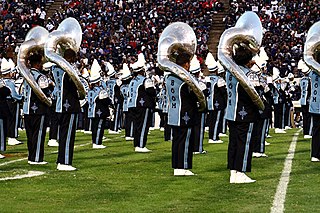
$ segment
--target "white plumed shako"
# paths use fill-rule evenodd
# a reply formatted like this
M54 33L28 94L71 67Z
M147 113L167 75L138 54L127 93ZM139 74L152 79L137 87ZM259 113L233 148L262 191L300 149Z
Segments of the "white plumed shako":
M207 55L205 62L210 72L213 72L217 70L218 69L218 65L215 59L212 54L212 53L209 52Z
M190 66L190 72L194 74L200 72L201 68L200 69L200 64L199 60L198 60L196 55L195 54L191 61Z
M91 67L90 75L89 79L90 83L95 83L99 82L101 77L100 74L101 68L97 60L95 58Z
M11 72L11 66L9 62L6 58L3 58L1 64L1 72L3 75L8 73Z

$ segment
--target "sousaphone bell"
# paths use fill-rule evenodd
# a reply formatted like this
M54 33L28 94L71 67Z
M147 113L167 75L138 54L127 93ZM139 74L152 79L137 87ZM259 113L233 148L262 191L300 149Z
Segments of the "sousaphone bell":
M49 38L45 44L45 56L47 60L52 62L56 64L68 74L73 82L74 82L79 94L79 99L84 99L86 94L85 89L78 75L80 73L72 65L63 58L60 54L62 55L66 49L72 49L76 53L79 51L82 39L82 30L80 25L76 19L72 18L67 18L60 23L57 29L49 34Z
M51 107L52 103L52 102L43 92L35 80L28 67L27 66L27 61L26 61L31 54L35 52L42 52L43 54L44 49L44 45L48 38L49 32L44 28L40 26L39 26L32 28L27 34L25 40L21 45L19 51L17 61L18 70L23 77L30 86L35 94L40 100L42 102Z

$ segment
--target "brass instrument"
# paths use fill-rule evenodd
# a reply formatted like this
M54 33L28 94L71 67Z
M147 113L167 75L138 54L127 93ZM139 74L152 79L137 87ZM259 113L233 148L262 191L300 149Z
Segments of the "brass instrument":
M40 100L42 102L50 106L52 105L52 101L44 94L39 86L35 80L28 67L27 66L27 61L26 61L30 55L34 52L43 52L44 50L44 45L47 40L49 33L45 28L38 26L31 29L26 36L25 40L21 45L20 49L19 50L17 61L18 70L32 89L32 90Z
M314 56L315 52L320 51L320 21L319 21L314 24L311 27L308 32L306 40L304 47L304 61L307 65L308 66L319 75L320 75L320 65L314 58Z
M206 99L202 91L198 81L186 70L182 67L176 64L176 58L178 52L184 52L190 55L190 62L196 51L197 43L196 36L192 28L188 24L180 22L175 22L166 27L159 38L157 58L160 68L165 71L168 71L176 75L184 81L193 91L196 95L198 99L200 112L206 108Z
M67 18L61 22L56 30L50 33L46 43L45 44L45 56L47 60L52 62L56 64L68 74L77 87L80 99L85 98L86 92L84 87L78 75L80 73L74 67L61 56L58 54L63 54L64 50L68 49L72 49L76 53L79 51L82 39L82 30L80 25L76 19L72 18Z
M232 58L233 49L234 45L240 45L241 42L247 44L247 48L254 54L258 53L260 47L262 42L262 26L259 17L253 12L245 12L238 20L235 26L226 30L221 36L218 48L218 58L221 63L226 69L230 71L232 75L236 78L258 108L262 110L264 109L264 105L259 95L256 91L248 78L235 62Z

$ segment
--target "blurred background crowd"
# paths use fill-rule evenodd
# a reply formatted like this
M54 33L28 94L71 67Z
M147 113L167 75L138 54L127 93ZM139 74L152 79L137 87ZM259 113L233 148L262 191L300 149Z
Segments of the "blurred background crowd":
M107 61L113 64L117 71L124 62L129 63L133 61L138 53L143 52L147 62L147 67L151 73L155 71L157 66L156 58L158 37L162 31L169 23L179 21L188 23L196 33L198 41L197 57L201 61L207 55L209 34L213 22L212 18L218 12L227 12L223 20L226 28L233 27L237 19L242 13L249 10L254 11L260 16L264 29L263 45L269 57L268 66L268 71L272 72L273 67L277 67L280 71L280 77L287 76L290 72L299 78L301 74L298 70L298 61L302 58L303 46L307 31L312 24L320 19L320 6L316 0L284 0L280 1L260 0L230 0L228 5L224 5L222 1L216 0L185 1L181 0L166 1L146 0L98 0L94 1L88 0L72 0L66 1L61 5L61 9L56 11L51 17L47 17L45 9L46 0L33 1L27 0L12 1L8 0L0 2L0 58L4 57L15 59L19 45L24 39L27 33L33 26L40 25L45 27L50 31L54 30L62 20L68 17L75 17L81 24L83 31L83 37L79 63L82 68L91 66L93 59L97 59L104 70Z
M230 2L230 9L225 19L226 28L232 27L240 15L246 11L255 11L260 17L264 30L263 45L269 57L268 71L272 73L273 67L277 67L280 71L280 76L282 77L286 76L290 73L293 73L297 77L301 77L301 74L298 70L298 61L302 58L304 43L308 29L316 22L320 20L320 6L318 1L314 0L284 0L280 1L260 0L235 0Z
M113 1L100 0L94 1L82 1L72 0L64 2L61 6L61 10L57 10L52 17L47 17L41 2L37 3L34 1L23 1L19 3L11 2L3 2L0 6L0 50L2 57L13 58L18 49L17 46L24 38L29 29L35 25L41 25L45 27L50 31L54 30L62 20L68 17L75 17L80 23L83 30L82 47L80 53L82 67L91 66L93 59L97 59L103 70L107 61L113 65L117 71L124 62L131 62L136 55L141 52L144 53L149 71L154 71L156 66L156 56L158 39L161 32L169 23L179 21L186 22L193 27L198 39L198 47L197 54L201 58L205 57L208 52L207 42L212 21L211 16L218 11L222 10L223 6L215 1L155 1L151 0L147 1L143 0Z

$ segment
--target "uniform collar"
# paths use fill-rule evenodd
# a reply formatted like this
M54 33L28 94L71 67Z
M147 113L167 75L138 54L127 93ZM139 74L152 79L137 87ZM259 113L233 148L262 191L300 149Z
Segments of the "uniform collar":
M35 68L32 68L29 70L33 71L40 72L39 70Z

